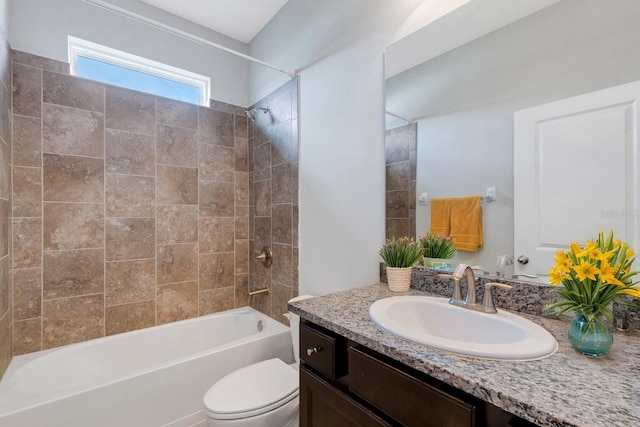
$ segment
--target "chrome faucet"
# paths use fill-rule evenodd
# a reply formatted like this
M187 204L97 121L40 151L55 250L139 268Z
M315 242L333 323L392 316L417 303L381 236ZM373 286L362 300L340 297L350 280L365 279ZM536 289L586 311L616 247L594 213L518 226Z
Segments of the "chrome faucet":
M475 285L476 279L473 270L470 266L461 264L454 274L460 274L460 279L464 273L466 277L467 285L467 293L464 302L464 306L471 308L477 304L476 283Z
M505 266L514 264L512 258L505 254L497 257L496 272L496 276L499 277L503 277L505 276L504 272Z
M498 287L504 289L511 289L513 286L499 283L489 283L485 285L485 291L483 301L481 304L477 302L476 285L476 280L472 268L465 264L460 264L456 269L453 275L445 274L440 274L439 277L453 279L454 283L454 287L452 295L449 301L450 304L470 309L487 313L497 313L493 299L493 296L491 291L493 287ZM460 282L463 277L466 277L467 285L467 292L466 297L462 301L462 294Z
M454 287L452 295L449 301L450 304L455 305L464 306L469 308L473 305L477 305L475 283L476 279L473 270L473 268L465 264L459 264L453 275L447 274L440 274L439 277L453 279L454 283ZM467 285L467 293L463 301L461 287L460 283L463 277L466 277Z

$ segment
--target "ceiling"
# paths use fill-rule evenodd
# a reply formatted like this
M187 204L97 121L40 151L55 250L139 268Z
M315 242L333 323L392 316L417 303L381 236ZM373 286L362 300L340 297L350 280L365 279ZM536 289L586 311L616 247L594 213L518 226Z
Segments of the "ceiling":
M455 0L456 5L448 7L440 6L433 0L423 2L429 9L416 11L423 13L420 17L425 24L423 27L386 48L385 77L390 78L406 70L516 21L558 2L558 0Z
M172 0L141 0L146 3L235 39L248 44L254 37L289 0L182 0L178 1Z

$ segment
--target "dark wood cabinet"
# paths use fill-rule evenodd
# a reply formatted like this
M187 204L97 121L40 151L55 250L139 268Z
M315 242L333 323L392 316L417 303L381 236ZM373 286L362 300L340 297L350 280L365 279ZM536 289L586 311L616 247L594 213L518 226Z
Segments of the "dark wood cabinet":
M535 425L440 381L349 340L314 323L302 321L300 331L301 368L300 373L300 427L385 426L430 427L535 427Z
M422 381L378 359L356 347L349 349L349 390L364 400L376 406L385 413L404 425L418 425L426 427L447 426L476 427L476 405L461 399Z
M317 327L313 327L306 323L300 324L300 348L302 353L301 357L307 365L311 366L322 373L325 377L334 380L346 374L347 370L347 353L346 340L333 334L321 330Z
M338 427L349 427L353 426L366 427L383 427L392 425L379 418L372 411L361 405L317 375L302 367L300 371L300 397L301 401L300 412L300 427L321 427L325 426Z

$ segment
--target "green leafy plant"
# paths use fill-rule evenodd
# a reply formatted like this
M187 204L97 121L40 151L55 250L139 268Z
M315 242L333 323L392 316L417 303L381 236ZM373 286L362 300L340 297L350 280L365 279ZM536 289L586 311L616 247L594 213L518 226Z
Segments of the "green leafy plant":
M612 315L609 305L618 295L629 295L636 298L640 298L640 288L636 288L632 278L639 272L631 270L634 259L634 251L626 244L615 238L612 230L605 239L602 230L596 240L590 240L582 247L576 242L572 243L568 251L557 251L555 258L556 265L550 270L550 283L559 287L553 290L564 300L547 306L548 309L560 314L572 311L582 314L587 321L587 330L593 329L597 325L600 329L604 329L603 319L612 321Z
M424 257L433 258L448 259L453 258L456 252L453 239L449 237L433 234L429 232L419 238L419 242L424 252Z
M386 244L379 249L379 254L388 267L412 267L423 255L423 249L417 244L413 238L405 237L396 238L387 239Z

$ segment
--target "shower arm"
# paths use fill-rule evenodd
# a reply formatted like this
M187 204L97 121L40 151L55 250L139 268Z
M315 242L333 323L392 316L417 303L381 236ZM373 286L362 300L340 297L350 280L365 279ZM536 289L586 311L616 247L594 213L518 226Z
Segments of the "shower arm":
M257 107L251 109L245 110L245 116L250 120L253 122L255 121L255 114L257 111L261 111L265 114L269 112L269 108L267 107Z

